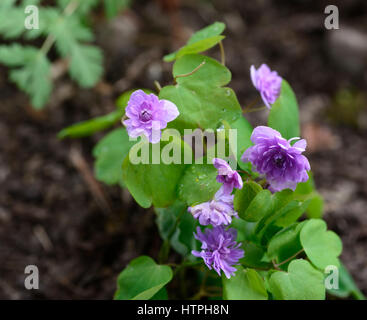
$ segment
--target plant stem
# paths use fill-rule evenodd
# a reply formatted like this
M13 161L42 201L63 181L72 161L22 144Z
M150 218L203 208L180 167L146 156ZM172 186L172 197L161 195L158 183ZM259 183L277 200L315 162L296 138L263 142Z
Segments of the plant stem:
M277 264L276 262L275 264L275 260L272 260L273 264L273 265L277 270L281 270L279 269L278 268L278 267L288 262L297 256L305 250L303 249L300 250L290 257L283 261Z
M156 80L155 79L154 84L158 92L158 94L161 90L162 89L160 83Z
M186 209L185 207L178 215L177 217L174 225L170 231L167 237L164 241L161 247L159 254L159 262L162 263L166 263L164 262L168 259L168 255L170 250L170 241L176 230L183 214L185 213Z
M266 106L262 106L264 107L254 108L252 109L248 108L243 110L243 114L254 112L263 110L267 108Z
M185 77L189 76L193 74L197 71L205 64L205 59L204 61L200 63L197 67L190 72L188 73L175 76L174 81L176 84L176 79L178 78Z
M220 41L219 44L221 57L221 61L222 65L225 65L226 59L224 48L222 41Z

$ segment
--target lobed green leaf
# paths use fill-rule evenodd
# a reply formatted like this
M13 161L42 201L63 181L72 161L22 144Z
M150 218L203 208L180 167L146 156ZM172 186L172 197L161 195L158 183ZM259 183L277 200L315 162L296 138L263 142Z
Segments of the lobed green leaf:
M154 260L147 256L141 256L131 261L127 267L120 273L117 282L118 287L114 297L115 300L146 300L151 298L161 290L167 283L171 281L173 274L171 269L169 266L156 264Z

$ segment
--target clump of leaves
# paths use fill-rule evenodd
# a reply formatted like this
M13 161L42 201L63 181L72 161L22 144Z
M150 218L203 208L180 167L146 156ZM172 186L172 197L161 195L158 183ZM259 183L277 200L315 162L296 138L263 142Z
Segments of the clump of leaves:
M224 50L222 45L224 24L215 23L193 35L186 46L165 57L165 61L173 61L173 83L159 88L158 97L173 102L179 110L179 116L168 124L169 128L163 130L162 137L171 127L183 134L185 129L202 129L217 130L216 147L220 138L219 132L226 132L230 129L237 129L237 145L239 153L235 158L243 178L243 188L235 190L233 204L240 217L232 220L231 227L237 230L237 241L241 243L246 255L238 262L236 274L228 279L224 275L220 278L213 270L209 271L202 261L192 255L192 250L198 250L199 244L193 235L199 223L188 211L189 206L211 200L220 185L216 180L217 170L209 163L133 164L131 151L137 144L130 140L125 128L117 128L108 133L94 148L96 178L108 184L117 184L128 189L138 204L147 209L153 205L156 213L156 221L163 243L156 262L152 258L144 256L132 260L120 274L115 299L166 299L170 297L189 298L185 296L177 296L177 290L170 290L170 282L187 274L181 271L191 268L191 276L196 271L198 292L193 298L210 297L228 299L263 300L270 299L326 299L326 293L339 297L364 298L339 259L342 249L342 242L335 233L327 230L326 223L322 220L323 199L316 189L311 171L307 182L299 183L294 191L287 189L272 193L266 187L266 183L253 172L250 165L241 161L241 154L252 145L251 136L253 127L244 116L234 91L227 87L232 75L224 64ZM300 135L298 104L291 86L283 79L280 95L268 113L268 126L279 131L287 139ZM107 115L75 124L63 130L58 134L61 138L86 136L113 126L123 116L132 91L124 93L118 100L116 110ZM338 277L339 288L327 289L325 279L329 275L326 271L329 266L334 266L340 272ZM200 53L220 44L222 55L221 63ZM183 257L179 264L168 262L171 248ZM181 150L189 147L182 139L174 139L169 143ZM184 286L187 279L182 277L179 285ZM167 143L161 143L158 148L164 149ZM138 144L152 144L139 140Z
M48 59L51 48L55 47L58 55L68 61L68 70L70 77L83 88L93 87L101 77L103 70L103 53L97 46L93 45L94 36L87 19L92 11L101 2L97 0L57 0L54 6L41 5L42 0L22 0L19 5L15 0L1 0L0 5L0 35L7 40L18 39L21 43L14 43L0 46L0 62L11 68L9 72L9 79L30 96L32 106L37 109L44 107L48 100L52 91L53 84L52 73L52 62ZM129 4L129 0L103 0L106 14L109 18L114 17L118 12ZM27 13L26 8L31 5L37 6L39 22L38 29L25 29L25 20L32 12ZM23 44L25 42L39 38L45 39L40 47Z

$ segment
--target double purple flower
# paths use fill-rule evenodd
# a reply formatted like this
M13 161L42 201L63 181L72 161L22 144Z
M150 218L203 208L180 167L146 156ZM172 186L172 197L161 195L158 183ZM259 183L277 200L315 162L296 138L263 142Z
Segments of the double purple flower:
M227 194L231 194L233 189L234 188L241 189L243 185L242 179L241 178L237 171L233 170L225 160L219 158L215 158L214 157L213 162L214 167L218 170L218 174L216 178L217 182L222 183L222 185L223 193Z
M204 234L197 226L197 234L194 233L195 238L202 242L201 251L197 251L193 250L192 253L194 256L202 258L209 269L214 269L220 277L222 270L227 278L229 278L234 275L236 268L232 266L238 264L238 262L244 255L244 250L240 249L241 243L236 242L237 231L232 228L225 230L224 226L216 226L211 229L206 229Z
M251 78L252 82L256 89L260 92L262 99L266 106L270 109L272 104L276 101L280 94L281 88L282 79L276 71L272 71L266 64L263 64L257 69L252 65L250 69Z
M238 215L233 206L233 200L234 196L229 194L225 194L221 188L215 195L213 200L199 204L193 207L189 207L188 210L193 216L196 219L198 219L201 225L208 225L210 224L214 226L223 225L229 225L232 221L232 217L238 218Z
M131 94L131 96L125 111L126 115L129 119L123 121L124 124L130 137L137 138L138 136L145 135L151 143L156 143L160 141L161 135L161 130L167 127L167 123L178 117L179 112L175 104L167 100L159 100L157 96L153 94L147 94L141 90L137 90Z
M259 126L254 129L251 140L255 145L247 149L240 159L244 162L251 162L254 166L256 171L264 175L270 185L269 189L273 192L281 191L288 188L294 191L298 183L307 181L309 177L307 173L310 169L310 165L308 159L302 154L306 148L306 140L302 139L291 145L290 141L300 139L298 138L293 138L289 140L284 139L279 132L269 127L263 126Z

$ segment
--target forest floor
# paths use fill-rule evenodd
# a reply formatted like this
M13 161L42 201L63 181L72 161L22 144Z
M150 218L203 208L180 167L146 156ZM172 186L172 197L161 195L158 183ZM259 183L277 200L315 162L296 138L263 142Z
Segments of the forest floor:
M249 69L252 64L258 65L264 62L290 82L296 93L301 108L302 134L308 141L307 151L318 189L325 199L325 217L329 227L341 236L344 246L342 259L363 292L367 294L367 103L366 97L367 69L366 48L359 45L358 39L367 39L366 2L350 0L347 4L337 1L342 18L340 30L328 31L324 29L324 0L310 8L307 2L265 1L184 1L178 12L170 15L151 1L140 2L112 22L107 22L96 19L97 42L105 52L105 74L102 82L90 90L80 90L66 75L57 80L51 101L44 111L36 112L31 109L27 98L8 82L6 68L0 69L0 299L111 299L116 287L116 277L128 262L139 255L146 254L156 257L161 243L154 221L154 211L141 209L126 191L119 188L102 185L93 180L93 161L91 150L103 133L79 140L58 141L57 134L65 126L114 110L114 100L125 90L138 87L153 88L153 81L158 79L162 84L172 81L170 74L171 65L162 61L163 55L173 50L187 39L191 32L215 21L224 21L227 25L225 45L227 65L232 72L231 86L244 106L258 96L250 82ZM40 272L40 289L28 291L24 287L24 267L30 264L38 265ZM254 124L261 124L264 118L263 114L250 114ZM212 49L209 53L218 58L218 49Z

